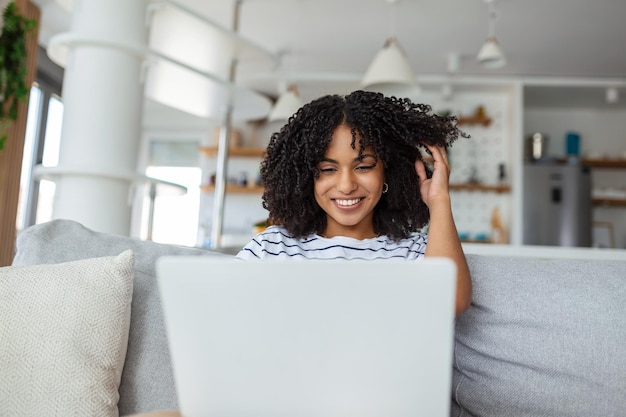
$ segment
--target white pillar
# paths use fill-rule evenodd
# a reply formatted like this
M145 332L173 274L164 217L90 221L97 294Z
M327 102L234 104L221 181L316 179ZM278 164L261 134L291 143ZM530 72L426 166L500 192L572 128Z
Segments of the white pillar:
M65 67L63 91L64 111L53 217L71 219L97 231L125 235L130 235L131 205L130 192L136 169L141 130L141 121L144 96L141 76L143 57L138 52L147 46L146 3L141 0L74 0L72 27L67 46L69 50Z

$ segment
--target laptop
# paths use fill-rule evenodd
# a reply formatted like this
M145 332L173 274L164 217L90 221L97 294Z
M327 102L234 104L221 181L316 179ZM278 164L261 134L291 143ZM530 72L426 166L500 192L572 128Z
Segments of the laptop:
M185 417L228 416L255 417L357 417L449 416L451 387L455 285L455 265L446 258L428 258L421 261L245 261L234 259L177 256L160 258L157 264L157 275L180 410Z

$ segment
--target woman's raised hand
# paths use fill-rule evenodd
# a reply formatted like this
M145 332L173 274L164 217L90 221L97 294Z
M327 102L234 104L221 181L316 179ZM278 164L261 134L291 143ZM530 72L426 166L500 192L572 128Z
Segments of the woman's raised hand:
M444 147L425 144L424 145L431 153L434 162L432 178L427 178L426 169L424 164L420 159L415 162L416 172L419 178L419 184L421 196L426 205L430 208L439 200L444 200L448 205L450 200L449 191L449 183L450 167L446 151Z

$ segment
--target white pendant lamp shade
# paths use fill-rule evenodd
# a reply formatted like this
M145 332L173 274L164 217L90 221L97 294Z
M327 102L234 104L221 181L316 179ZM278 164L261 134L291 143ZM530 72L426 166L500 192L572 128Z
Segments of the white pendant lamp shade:
M396 94L405 93L408 91L415 91L417 84L415 76L411 68L406 55L396 39L392 37L386 40L384 47L377 54L367 70L362 80L361 84L364 89L390 94Z
M497 0L484 0L488 7L488 11L489 15L488 20L488 36L485 42L480 49L476 58L479 63L485 68L490 69L495 69L504 67L506 64L506 59L501 49L495 34L495 23L497 16L495 4Z
M484 67L490 69L495 69L504 67L506 64L506 59L501 49L497 40L494 36L490 36L483 45L479 51L477 58L478 62Z
M277 100L268 117L268 121L272 122L277 121L286 121L302 107L303 103L295 86L290 86Z

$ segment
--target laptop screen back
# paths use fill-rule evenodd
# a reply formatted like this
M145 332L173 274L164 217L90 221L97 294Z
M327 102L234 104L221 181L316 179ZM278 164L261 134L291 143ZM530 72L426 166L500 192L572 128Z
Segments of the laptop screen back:
M426 259L418 262L394 261L320 261L258 262L192 257L168 257L158 261L157 270L180 408L185 417L216 416L293 417L374 416L449 416L455 281L455 265L447 259Z

